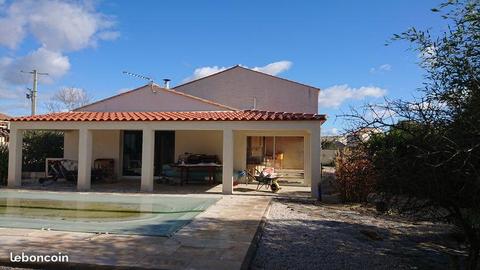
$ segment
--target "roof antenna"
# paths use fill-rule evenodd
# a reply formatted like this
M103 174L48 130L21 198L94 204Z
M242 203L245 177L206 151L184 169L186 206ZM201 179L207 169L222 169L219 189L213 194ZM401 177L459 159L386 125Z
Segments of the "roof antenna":
M130 76L142 79L147 80L149 85L150 85L151 89L152 92L156 93L156 92L153 87L154 81L151 77L149 77L142 75L126 71L122 71L122 73Z

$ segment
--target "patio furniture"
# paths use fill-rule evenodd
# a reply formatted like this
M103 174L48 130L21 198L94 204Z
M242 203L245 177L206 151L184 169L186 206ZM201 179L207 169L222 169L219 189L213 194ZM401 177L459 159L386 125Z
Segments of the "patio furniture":
M40 178L39 181L41 184L47 180L51 180L56 181L62 178L70 182L77 182L77 171L75 161L64 159L51 158L47 158L46 163L46 178Z
M92 174L93 176L94 171L97 176L98 180L100 180L113 181L114 177L114 159L108 159L102 158L104 159L95 159L94 162L94 169L92 170Z
M191 175L192 171L202 171L207 173L208 179L207 183L212 184L214 184L215 180L214 178L218 168L220 168L223 166L221 164L213 163L199 163L197 164L175 164L171 166L178 168L179 168L180 172L180 184L182 185L185 183L189 184L188 183L190 179L191 181Z

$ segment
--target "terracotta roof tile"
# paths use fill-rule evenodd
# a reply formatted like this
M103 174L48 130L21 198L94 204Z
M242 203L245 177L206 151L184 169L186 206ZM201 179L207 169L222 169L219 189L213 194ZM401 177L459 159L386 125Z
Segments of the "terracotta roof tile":
M11 119L11 117L5 114L1 113L0 114L0 120L8 120L10 117Z
M11 118L12 122L19 121L292 121L307 120L320 121L324 122L326 119L326 115L316 114L282 112L274 112L249 110L243 111L203 111L181 112L67 112L46 114L40 115Z

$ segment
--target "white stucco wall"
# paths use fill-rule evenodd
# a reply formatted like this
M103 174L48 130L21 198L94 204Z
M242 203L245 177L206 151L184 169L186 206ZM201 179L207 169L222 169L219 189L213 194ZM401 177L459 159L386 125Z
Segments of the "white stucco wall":
M264 74L239 67L236 67L212 76L179 86L174 88L175 90L210 100L236 108L241 109L253 109L253 104L254 96L256 99L256 109L260 110L313 113L318 113L318 89Z
M114 164L115 166L114 171L118 174L120 167L120 130L95 130L92 134L92 142L93 146L92 153L92 167L94 159L98 159L105 158L114 159Z
M64 157L65 159L78 160L78 144L79 134L78 130L69 130L64 132Z
M93 130L92 133L92 166L95 159L104 158L110 158L114 159L115 165L115 171L118 175L120 168L120 130ZM69 131L65 131L64 136L64 158L74 160L78 160L78 146L79 132L75 130L71 130Z
M169 90L162 89L156 86L146 86L136 90L106 99L86 106L78 109L75 111L108 112L120 112L173 111L224 111L229 109L195 99L173 93Z
M222 162L223 148L223 135L222 131L213 131L205 130L207 131L189 130L183 130L181 131L175 131L175 161L177 161L179 155L186 152L198 154L202 154L217 155Z

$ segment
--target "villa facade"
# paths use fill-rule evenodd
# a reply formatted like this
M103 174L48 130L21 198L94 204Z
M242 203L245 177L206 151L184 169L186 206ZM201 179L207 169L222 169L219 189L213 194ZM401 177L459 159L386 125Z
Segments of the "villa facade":
M78 161L78 190L91 190L91 166L96 159L114 159L114 177L141 181L141 190L146 192L153 191L155 177L161 176L164 165L178 162L181 155L185 153L205 154L218 157L222 165L222 189L224 194L232 194L235 172L247 169L252 170L264 167L272 167L287 174L293 172L300 174L297 184L311 187L312 195L317 197L320 180L320 125L326 120L325 115L317 115L319 89L241 67L237 66L223 71L170 89L152 83L93 103L70 112L12 118L10 126L10 148L8 185L12 187L21 186L22 139L24 130L60 130L64 132L64 158Z

